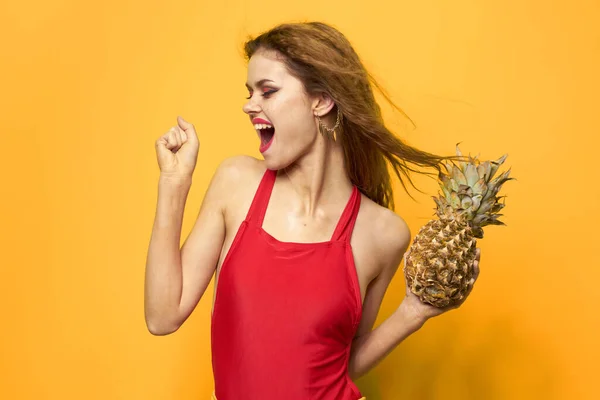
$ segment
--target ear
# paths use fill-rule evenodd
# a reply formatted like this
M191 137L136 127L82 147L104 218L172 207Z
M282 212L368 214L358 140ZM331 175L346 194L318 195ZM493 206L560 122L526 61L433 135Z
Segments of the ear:
M335 105L335 103L331 97L326 93L321 93L314 97L312 103L313 113L322 117L326 115L332 110Z

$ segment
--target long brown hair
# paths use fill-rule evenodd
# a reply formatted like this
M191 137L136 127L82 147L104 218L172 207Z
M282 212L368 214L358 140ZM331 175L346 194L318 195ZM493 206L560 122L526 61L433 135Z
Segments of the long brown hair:
M466 160L457 156L440 156L422 151L408 145L398 138L385 126L379 105L375 101L372 85L376 87L388 102L410 120L404 111L400 109L366 69L347 38L335 28L323 22L283 23L255 37L249 37L242 48L247 62L259 50L273 50L280 54L289 72L303 83L306 94L313 95L326 92L333 100L342 113L341 133L336 135L344 151L345 163L350 180L364 194L379 205L394 210L393 191L388 166L388 162L410 197L401 175L405 175L413 187L423 193L413 184L408 171L429 175L434 174L413 169L406 164L410 163L422 167L436 168L438 174L443 170L448 171L442 160Z

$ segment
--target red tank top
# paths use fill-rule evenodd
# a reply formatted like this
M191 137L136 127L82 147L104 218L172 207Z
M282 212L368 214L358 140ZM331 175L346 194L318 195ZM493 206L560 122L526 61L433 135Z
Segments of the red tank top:
M211 322L212 361L216 399L224 400L356 400L361 398L361 393L348 375L348 362L352 342L362 315L362 301L350 241L360 204L360 193L355 185L330 241L311 243L281 242L262 229L263 220L278 171L266 169L246 217L240 226L221 268Z

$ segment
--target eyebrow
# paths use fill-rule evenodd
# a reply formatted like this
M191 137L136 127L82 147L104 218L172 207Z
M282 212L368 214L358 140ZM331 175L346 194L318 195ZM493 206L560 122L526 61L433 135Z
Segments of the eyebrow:
M275 82L269 79L261 79L255 83L255 86L259 87L263 85L266 82ZM247 84L249 83L245 83L245 85L250 91L251 87Z

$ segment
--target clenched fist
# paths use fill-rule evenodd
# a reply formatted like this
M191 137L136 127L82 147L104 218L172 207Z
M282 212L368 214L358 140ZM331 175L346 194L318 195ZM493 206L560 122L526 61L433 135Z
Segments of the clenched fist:
M156 153L161 175L172 177L191 177L196 165L199 148L199 141L193 125L186 121L181 117L177 117L178 126L173 127L156 141Z

